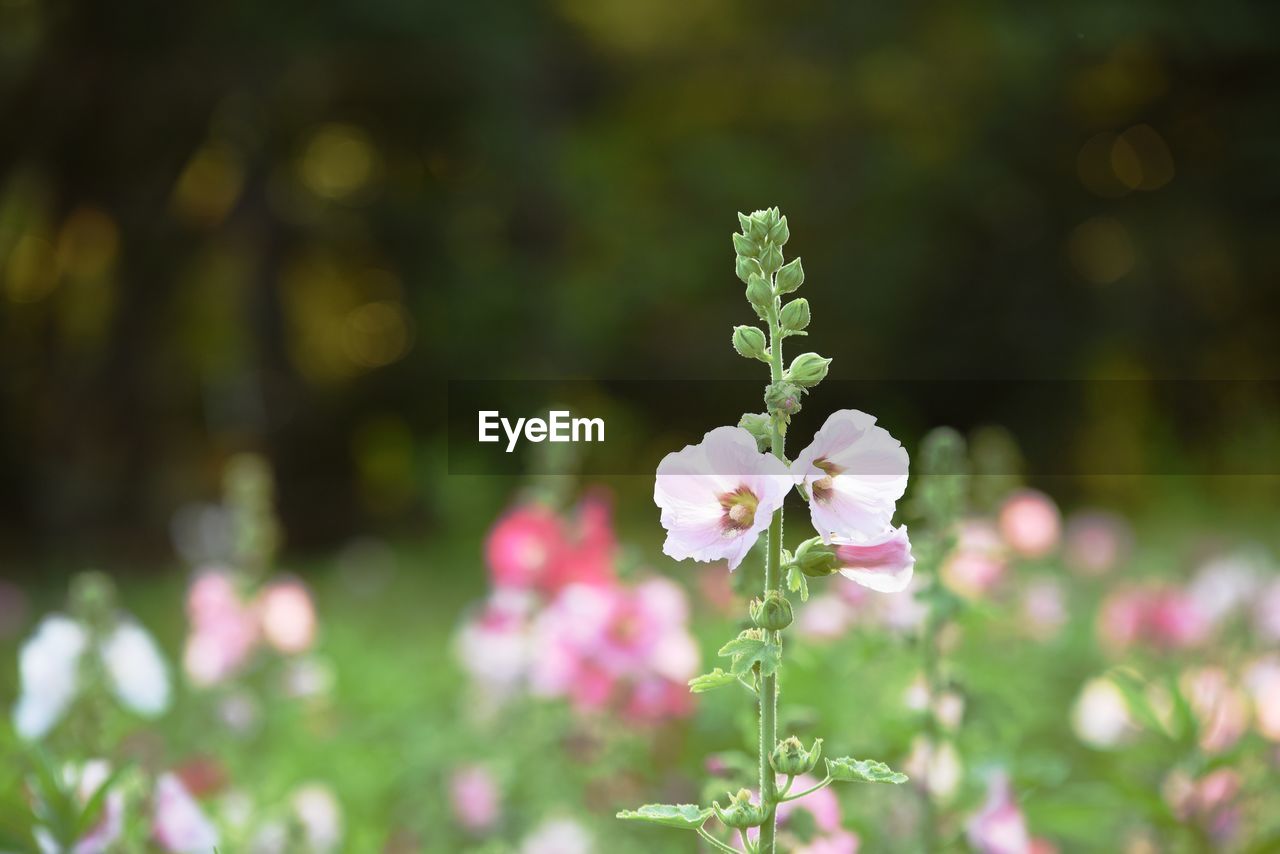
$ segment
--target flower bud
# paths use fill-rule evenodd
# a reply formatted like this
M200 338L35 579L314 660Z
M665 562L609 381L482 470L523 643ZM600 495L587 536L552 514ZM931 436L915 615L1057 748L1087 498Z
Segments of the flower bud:
M773 290L764 275L752 274L748 280L746 295L749 302L758 309L764 309L770 306L774 298Z
M777 285L780 294L790 293L798 289L803 283L805 279L801 259L797 257L777 271ZM762 264L768 269L768 264L762 260ZM781 257L779 253L779 261Z
M759 253L759 247L748 237L742 234L734 233L732 237L735 250L738 256L747 257L756 257Z
M755 439L759 450L763 452L770 447L772 440L772 425L770 416L766 413L748 413L743 415L739 422L738 426L748 431Z
M735 270L738 277L742 282L747 283L753 275L763 276L763 271L757 259L739 255L737 258Z
M802 388L808 389L817 385L826 377L831 360L814 353L804 353L794 359L786 373L786 379Z
M758 242L763 241L767 238L771 225L769 211L763 210L756 210L750 217L750 223L747 229L744 233L754 241Z
M782 216L777 223L772 226L769 231L769 241L774 245L780 247L786 244L789 239L789 229L786 217Z
M806 328L810 322L810 310L806 299L798 298L786 304L783 308L780 315L780 320L783 330L790 332L797 332Z
M780 631L788 627L794 620L792 606L788 599L777 590L768 590L763 599L757 598L752 600L749 605L749 613L753 622L757 627L771 631Z
M792 560L792 564L798 567L804 575L817 578L829 576L840 570L838 560L833 550L822 543L820 538L815 537L805 541L797 548Z
M764 333L756 326L742 325L734 328L732 342L734 348L742 357L750 359L758 359L764 362L768 360Z
M804 390L799 385L784 379L783 381L772 383L767 387L764 399L769 413L779 413L786 417L796 414L801 410L800 398Z
M741 829L761 826L769 815L764 807L751 803L751 793L745 789L740 789L736 795L732 795L728 807L722 809L718 802L713 802L713 809L720 821L730 828Z
M775 772L794 776L807 773L813 770L821 755L823 741L821 738L815 739L813 746L810 750L805 750L801 742L796 737L792 736L777 744L770 756L770 764Z
M783 256L780 249L773 245L769 244L761 254L759 259L761 265L767 273L772 274L779 271L783 264Z

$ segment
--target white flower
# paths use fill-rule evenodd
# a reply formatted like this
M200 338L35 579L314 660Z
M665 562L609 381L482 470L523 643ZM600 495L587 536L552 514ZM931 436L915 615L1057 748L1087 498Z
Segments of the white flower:
M219 843L219 836L216 829L176 775L166 773L158 779L155 790L152 834L155 841L163 850L177 854L204 854L213 850Z
M84 625L68 616L55 613L46 617L19 652L19 663L22 691L13 711L14 727L20 737L27 740L41 739L58 723L80 691L80 664L90 645L90 633ZM152 718L168 709L170 698L168 669L153 639L140 625L126 617L119 622L92 652L98 656L109 679L111 689L123 706L140 715Z
M545 821L524 840L520 848L520 854L592 854L594 848L591 836L579 823L567 818Z

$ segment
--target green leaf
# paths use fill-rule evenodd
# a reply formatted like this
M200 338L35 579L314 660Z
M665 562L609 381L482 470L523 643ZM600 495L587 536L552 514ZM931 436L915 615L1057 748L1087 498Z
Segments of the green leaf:
M807 579L797 565L792 565L788 571L787 581L789 589L793 592L799 592L800 596L802 602L807 602L809 597L809 591Z
M126 764L122 764L113 771L97 788L86 803L77 820L77 838L87 833L98 821L106 798L110 790L130 766Z
M834 781L902 784L908 780L907 775L890 769L886 764L873 760L856 760L850 757L825 760L828 774Z
M732 657L731 672L735 677L747 674L754 666L758 665L761 677L774 674L781 665L781 647L768 639L763 631L756 629L744 630L737 638L727 643L717 653L724 657Z
M647 804L636 810L625 810L617 812L616 819L640 821L681 829L695 830L701 827L713 813L712 809L690 804L671 805L663 804Z
M717 667L710 672L693 678L688 683L691 693L704 693L719 688L737 681L737 677Z

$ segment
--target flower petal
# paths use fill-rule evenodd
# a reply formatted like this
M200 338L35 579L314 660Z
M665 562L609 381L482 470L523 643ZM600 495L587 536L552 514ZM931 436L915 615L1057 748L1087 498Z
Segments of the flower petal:
M878 538L868 541L834 538L835 552L841 566L840 573L863 586L879 592L900 592L908 586L912 578L915 560L912 554L906 525L895 528L886 528Z

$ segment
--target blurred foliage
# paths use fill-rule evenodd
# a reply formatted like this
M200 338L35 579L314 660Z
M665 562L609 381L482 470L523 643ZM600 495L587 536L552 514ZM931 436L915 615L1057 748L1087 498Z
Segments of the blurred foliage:
M725 0L559 0L551 3L103 4L77 0L0 0L0 498L0 550L55 549L77 559L109 545L124 554L162 554L166 516L176 504L215 492L220 463L235 449L267 451L281 474L281 505L296 546L327 544L364 525L448 520L437 486L446 377L738 377L726 334L741 297L729 263L733 212L777 203L788 213L809 275L816 329L825 329L835 377L1268 377L1277 363L1276 223L1280 6L1261 2L902 5L729 3ZM1099 423L1100 437L1124 451L1125 425ZM1119 420L1146 415L1139 400Z

